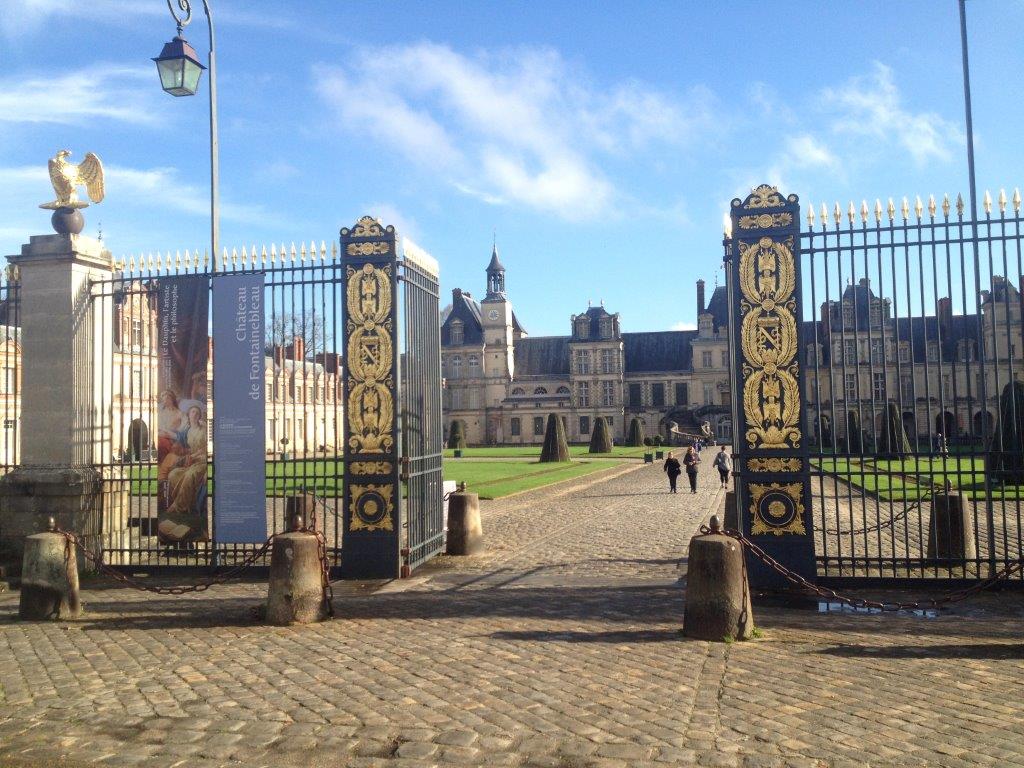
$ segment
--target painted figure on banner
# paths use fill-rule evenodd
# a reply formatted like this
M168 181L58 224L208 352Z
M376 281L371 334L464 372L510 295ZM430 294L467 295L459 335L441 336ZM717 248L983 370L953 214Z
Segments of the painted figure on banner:
M159 309L158 326L159 386L162 393L159 415L157 488L158 494L158 535L161 543L170 544L208 540L207 483L207 367L209 348L208 316L208 281L198 276L162 278L158 284Z

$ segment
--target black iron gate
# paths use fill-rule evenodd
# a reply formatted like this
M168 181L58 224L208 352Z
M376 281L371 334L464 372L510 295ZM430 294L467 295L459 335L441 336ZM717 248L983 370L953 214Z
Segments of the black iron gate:
M762 511L749 493L740 492L745 532L777 546L812 540L818 581L919 579L963 581L984 578L1024 556L1021 507L1024 496L1024 341L1022 275L1021 197L1000 193L995 203L986 193L983 218L976 222L966 218L962 201L911 201L809 208L802 232L798 220L786 222L799 282L796 293L799 343L794 362L801 375L801 430L807 463L797 478L808 501L799 526L752 529ZM780 214L799 215L795 195L787 202L771 187L760 187L761 199L773 197L777 205L733 215L735 232L725 241L733 279L742 282L738 252L755 237L776 238ZM738 465L746 489L758 468L775 474L768 485L786 486L784 472L795 469L796 452L761 451L754 466ZM743 425L744 396L774 419L780 402L749 390L749 376L734 376L739 424ZM737 451L747 464L754 451L737 428ZM734 328L739 375L745 363L741 330ZM761 320L760 335L770 348L773 331ZM755 268L775 268L766 261Z

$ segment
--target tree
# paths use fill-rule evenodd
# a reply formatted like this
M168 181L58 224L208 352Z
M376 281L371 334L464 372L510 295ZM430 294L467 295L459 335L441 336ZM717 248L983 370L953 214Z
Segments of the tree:
M594 427L589 448L589 453L610 453L613 449L613 444L605 417L596 417Z
M847 411L847 434L846 438L847 452L851 454L857 453L861 453L863 449L863 438L860 422L859 414L857 410Z
M998 428L991 445L989 456L989 466L996 471L999 482L1006 485L1024 485L1024 383L1015 381L1007 384L1004 388L1000 398Z
M465 438L465 426L461 420L454 420L450 427L447 446L451 449L465 449L466 445Z
M642 423L638 417L634 417L630 423L626 445L632 447L641 447L644 443L644 431Z
M302 358L311 359L314 355L326 352L326 348L333 340L331 330L326 324L322 313L313 309L302 311L285 312L280 310L267 319L265 327L265 345L272 351L275 346L285 347L294 344L295 339L300 339L303 344Z
M889 401L886 406L883 421L882 429L879 435L877 449L878 455L894 458L902 458L911 452L911 446L905 430L902 418L896 403Z
M570 461L569 451L562 419L555 414L549 414L546 427L545 437L539 461L543 463L552 462L566 462Z

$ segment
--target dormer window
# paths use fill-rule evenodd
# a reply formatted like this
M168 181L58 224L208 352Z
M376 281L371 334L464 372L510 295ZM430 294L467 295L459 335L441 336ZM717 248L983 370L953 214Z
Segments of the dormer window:
M583 317L576 321L576 336L581 339L586 339L589 335L589 324L590 326L589 318Z
M602 318L600 322L600 334L602 339L607 339L612 337L612 318Z
M463 322L459 320L455 320L450 325L450 343L453 345L462 345L464 342L464 331Z

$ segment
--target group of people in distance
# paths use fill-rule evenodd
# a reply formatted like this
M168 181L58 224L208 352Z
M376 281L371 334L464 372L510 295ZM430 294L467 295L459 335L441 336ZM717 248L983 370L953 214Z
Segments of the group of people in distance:
M684 468L687 475L692 494L697 494L697 483L698 465L700 461L700 444L698 440L694 445L688 446L681 462L675 458L673 452L668 453L663 466L663 470L668 476L671 494L677 492L677 481ZM723 444L713 460L713 466L718 470L722 489L728 487L729 476L732 470L732 460Z

